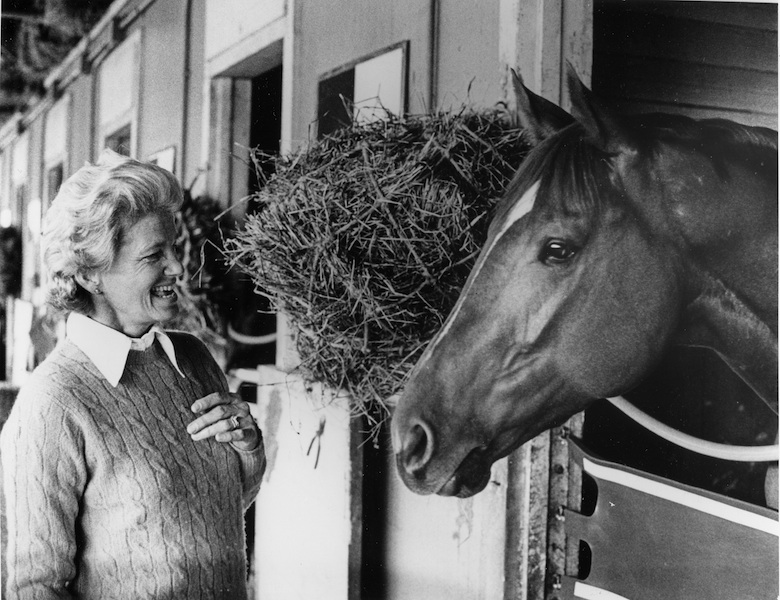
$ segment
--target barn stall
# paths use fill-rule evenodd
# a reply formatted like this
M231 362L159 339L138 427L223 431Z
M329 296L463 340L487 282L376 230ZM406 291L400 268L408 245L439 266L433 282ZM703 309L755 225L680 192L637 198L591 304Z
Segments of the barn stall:
M228 205L254 188L232 156L237 145L287 153L311 139L312 124L327 109L320 100L346 94L354 100L374 94L376 69L391 76L383 81L382 104L400 112L425 113L434 107L457 110L465 98L482 107L513 103L508 67L517 67L531 89L566 107L562 73L567 60L599 94L627 108L677 110L695 116L721 116L776 128L776 6L770 4L561 2L504 0L494 4L436 1L425 4L400 2L369 8L346 2L196 2L184 4L160 1L116 4L115 20L85 45L86 53L51 75L51 98L3 133L3 199L18 212L28 249L35 247L29 211L14 204L51 192L38 170L77 167L125 115L130 115L131 142L137 155L170 162L188 185L202 168L201 192ZM413 496L396 479L387 440L372 441L373 424L350 418L355 398L301 376L288 321L281 316L276 364L238 369L235 376L257 384L257 417L266 434L271 468L257 506L257 533L254 552L256 585L261 597L544 598L561 593L565 575L576 574L580 548L567 542L562 505L577 511L581 496L578 462L570 459L568 436L579 433L600 455L618 461L630 455L635 467L755 499L760 466L737 473L667 447L638 432L608 405L593 406L581 417L534 440L494 467L490 486L478 496L464 500ZM710 374L707 391L733 390L735 400L728 414L714 416L695 401L680 414L666 415L650 396L635 401L663 418L680 418L703 435L725 422L733 426L734 441L752 443L774 437L763 415L755 416L751 396L707 355L693 354L694 368ZM660 393L687 398L689 368L665 367ZM133 89L96 118L88 101L111 93L114 79ZM32 301L35 253L25 252L24 301ZM74 132L43 149L43 139L68 127L62 115L72 115ZM153 66L161 48L171 49L164 74ZM278 117L267 129L257 125L257 112ZM19 351L13 367L23 374L26 357ZM672 471L658 462L657 456L671 457Z
M362 540L362 584L346 578L364 594L373 592L379 597L451 596L496 598L500 571L504 597L546 597L560 590L566 574L576 574L579 548L567 547L562 506L579 507L579 475L576 464L569 462L568 435L582 431L579 420L531 442L495 469L489 490L471 500L451 500L459 506L446 511L447 500L409 497L394 478L386 447L377 451L367 444L361 460ZM671 11L665 6L656 12L646 6L643 14L621 11L606 2L594 10L594 34L613 41L594 49L594 72L601 73L602 82L611 81L607 65L615 61L620 43L607 33L613 28L620 31L618 17L634 22L633 35L643 22L648 21L644 43L640 34L630 36L637 48L624 55L624 62L653 55L642 45L659 48L653 37L668 31L671 24L699 25L698 31L707 30L713 35L734 34L733 27L722 24L731 17L713 13L707 6L702 13ZM602 408L592 412L601 423L585 429L586 440L600 443L599 449L620 461L627 429L622 417ZM704 474L723 485L744 486L756 497L756 475L745 484L745 477L728 473L726 477L689 467L702 459L683 454L684 458L672 461L679 471L693 473L701 487ZM762 99L749 110L736 109L747 123L772 125L771 94L766 95L766 81L748 84L763 91ZM717 90L698 95L702 108L682 107L696 116L735 116L722 99L706 100L718 96ZM652 441L635 455L644 456L651 472L659 467L658 455L672 452ZM771 48L772 24L759 7L753 21L743 22L742 27L769 28L762 43ZM671 83L664 91L667 99L655 100L665 110L684 103L668 98L674 88ZM763 423L746 443L753 443L772 436ZM710 362L703 368L723 379L729 376ZM492 528L482 517L484 510L502 517L492 520ZM771 71L760 70L747 76L772 79ZM477 554L488 559L474 563L472 546L482 548ZM605 88L605 96L614 101L620 94ZM647 459L648 453L656 455L655 466ZM670 375L668 387L680 386ZM634 91L623 91L625 97L636 98ZM468 522L466 540L460 529ZM705 81L703 88L719 87ZM685 72L685 66L677 65L678 72ZM357 492L354 487L349 491L353 499ZM738 76L741 68L730 67ZM758 471L754 464L746 469ZM419 573L410 579L409 572Z

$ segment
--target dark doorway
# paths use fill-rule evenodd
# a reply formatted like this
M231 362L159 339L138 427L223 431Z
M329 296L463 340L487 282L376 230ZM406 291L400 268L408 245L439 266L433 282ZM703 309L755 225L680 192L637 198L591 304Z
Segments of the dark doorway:
M277 155L280 150L282 99L282 67L279 66L251 79L251 114L250 147L259 150L268 155ZM262 184L255 171L251 171L248 188L250 193L257 191ZM266 163L260 166L264 176L271 176L273 169Z
M267 298L258 292L247 274L232 272L231 291L234 297L234 308L229 321L231 346L227 369L244 368L252 369L261 364L275 364L276 360L276 316ZM260 190L267 178L273 174L273 161L263 160L263 156L275 156L280 150L282 101L282 69L280 65L251 78L250 109L248 140L249 147L255 151L256 162L247 171L247 192L250 196ZM247 203L244 218L262 209L262 204L251 198ZM249 399L255 394L254 386L245 386L242 390Z

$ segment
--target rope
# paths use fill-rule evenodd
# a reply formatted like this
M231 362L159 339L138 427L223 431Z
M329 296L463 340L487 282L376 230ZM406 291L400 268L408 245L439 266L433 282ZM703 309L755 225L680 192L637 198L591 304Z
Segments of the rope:
M710 457L739 462L777 462L780 454L780 449L778 445L758 446L736 446L703 440L677 430L661 422L637 408L621 396L606 399L632 419L655 434L672 443L689 450Z

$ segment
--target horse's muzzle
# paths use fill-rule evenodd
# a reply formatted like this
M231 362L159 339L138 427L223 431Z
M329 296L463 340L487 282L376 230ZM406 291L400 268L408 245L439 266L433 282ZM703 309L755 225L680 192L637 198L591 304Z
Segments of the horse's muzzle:
M449 466L436 460L435 455L436 442L432 429L422 420L415 420L408 429L401 442L401 446L396 455L396 461L399 474L407 487L412 491L419 494L429 494L434 493L445 496L469 497L484 489L490 478L490 470L491 462L483 448L472 448L458 466Z
M484 489L490 480L491 474L491 461L486 459L484 452L481 448L474 448L461 463L455 472L449 479L436 493L442 496L453 496L461 498L466 498L475 495Z

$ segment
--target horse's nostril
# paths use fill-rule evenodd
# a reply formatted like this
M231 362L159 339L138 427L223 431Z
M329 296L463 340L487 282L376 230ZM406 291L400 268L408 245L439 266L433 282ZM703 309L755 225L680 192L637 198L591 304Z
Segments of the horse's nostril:
M420 421L412 425L406 437L402 452L403 461L405 469L410 475L423 469L430 460L433 450L433 438L432 431L424 422Z

